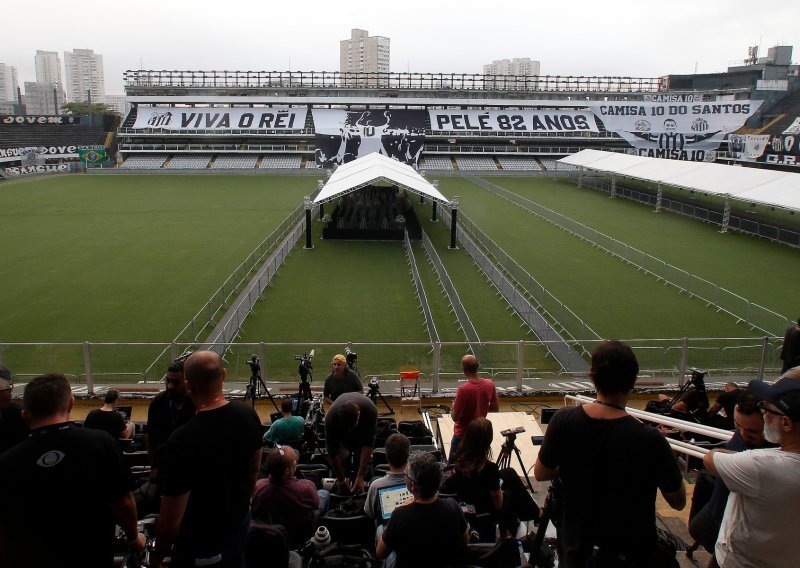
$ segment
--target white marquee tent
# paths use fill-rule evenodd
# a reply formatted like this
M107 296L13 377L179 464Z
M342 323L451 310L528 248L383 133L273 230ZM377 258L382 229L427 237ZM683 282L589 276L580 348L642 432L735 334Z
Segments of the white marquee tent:
M388 157L375 153L371 153L338 167L313 201L314 204L326 203L338 197L376 183L384 182L396 185L414 193L444 204L450 203L446 197L440 193L436 187L426 180L410 166Z
M778 207L793 211L800 211L800 174L756 168L748 168L720 164L661 159L587 149L558 160L559 162L603 173L647 181L750 203Z

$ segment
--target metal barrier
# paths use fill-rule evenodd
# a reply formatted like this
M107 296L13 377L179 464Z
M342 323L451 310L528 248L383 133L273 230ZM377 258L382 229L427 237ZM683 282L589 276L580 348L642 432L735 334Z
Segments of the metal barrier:
M410 270L412 278L420 304L428 334L431 342L439 342L439 338L424 288L420 278L416 262L409 238L408 231L404 231L404 245L407 259L410 266Z
M786 317L752 302L714 283L665 262L616 239L506 189L474 176L464 175L465 178L496 195L570 233L635 266L639 269L691 295L699 298L725 312L740 321L744 321L754 329L773 335L783 334L790 322Z
M588 371L588 365L579 352L575 350L573 346L567 343L553 327L537 310L506 276L472 240L459 224L457 228L457 237L467 251L508 303L537 337L544 341L554 357L568 373L582 373ZM449 228L451 220L444 205L438 204L441 215Z
M457 320L459 327L464 334L469 345L469 350L480 359L478 347L480 339L472 321L463 305L446 269L433 245L424 230L422 232L422 244L437 274L439 281L442 286Z

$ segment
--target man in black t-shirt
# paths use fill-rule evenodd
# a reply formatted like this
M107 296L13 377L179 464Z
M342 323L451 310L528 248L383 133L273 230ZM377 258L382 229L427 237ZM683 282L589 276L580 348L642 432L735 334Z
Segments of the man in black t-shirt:
M104 404L101 408L90 411L83 423L85 428L98 429L106 431L113 437L117 439L128 439L133 437L135 430L135 424L131 421L127 421L123 415L116 411L116 404L119 398L119 391L115 389L109 389L104 398Z
M362 493L365 485L364 476L373 450L377 420L377 409L374 403L366 396L360 393L344 393L330 407L325 417L325 432L327 449L332 469L338 480L339 492L343 494ZM343 463L350 455L358 457L358 470L351 484Z
M11 374L7 367L0 365L0 454L25 439L28 435L29 429L27 424L22 417L22 406L12 401L11 397L13 389L13 385L11 381Z
M734 411L741 392L735 382L726 383L724 392L719 395L714 403L708 410L708 419L716 421L713 425L721 428L730 429L734 429ZM725 417L718 416L719 410L724 410Z
M658 565L654 555L656 546L655 513L656 489L660 491L669 505L680 511L686 504L686 495L680 471L667 441L657 430L644 425L626 412L625 407L635 382L639 367L632 350L620 341L603 341L592 353L590 376L597 390L597 399L594 403L560 409L550 420L534 469L535 478L540 481L559 478L564 481L559 535L564 555L560 565L566 568L584 567L595 553L600 566L615 562L622 556L630 561L626 566L648 568Z
M144 550L144 536L138 533L136 508L120 453L113 438L103 431L74 427L69 417L74 403L69 383L63 375L38 376L26 385L23 396L24 414L32 429L30 437L0 456L0 477L6 485L0 508L0 567L42 566L77 567L112 567L115 523L122 527L133 550Z
M345 393L354 392L363 393L363 386L357 373L347 366L345 355L337 354L332 361L332 371L325 380L323 390L323 395L326 402L330 404L334 402L339 396Z
M174 542L171 566L176 568L199 566L240 567L250 519L249 505L254 489L261 457L262 427L259 418L251 407L241 402L228 402L223 395L223 385L226 374L221 358L214 352L200 351L191 355L185 362L184 372L190 395L197 409L197 415L172 434L167 443L162 479L162 497L160 513L156 528L156 549L151 557L151 566L158 567Z
M196 409L187 392L184 368L186 355L176 359L169 365L164 379L166 388L152 400L148 409L148 416L145 437L145 444L151 466L151 479L157 482L160 468L163 464L163 453L166 443L172 432L190 420L196 413Z
M439 497L438 490L442 477L441 468L433 455L425 452L413 452L409 458L406 475L408 488L414 497L411 501L395 509L377 544L376 553L377 558L387 558L387 565L399 568L429 566L461 566L464 562L464 552L469 540L469 529L460 506L454 499Z

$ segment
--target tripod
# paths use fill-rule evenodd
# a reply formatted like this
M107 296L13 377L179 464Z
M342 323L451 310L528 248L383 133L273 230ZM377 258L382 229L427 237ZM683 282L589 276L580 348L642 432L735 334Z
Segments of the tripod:
M499 469L511 467L511 457L512 451L516 456L523 473L523 476L531 493L535 493L531 482L521 456L521 453L515 442L517 434L513 432L505 433L505 440L498 455L496 463Z
M552 552L548 553L543 548L544 539L548 525L551 521L557 527L558 523L557 510L560 506L560 493L563 489L563 483L561 479L554 479L551 482L542 512L540 518L535 538L528 552L530 553L529 562L530 566L553 566L554 562L552 556Z
M380 391L379 386L377 379L372 379L369 383L369 390L367 395L377 407L377 400L380 399L386 407L388 409L388 413L384 413L381 415L392 415L395 413L391 406L388 403Z
M312 400L312 394L310 385L310 381L313 380L313 375L309 368L301 364L298 367L298 372L300 376L299 389L299 400Z
M258 357L254 356L247 364L251 367L251 375L245 392L244 399L250 399L254 409L256 405L256 400L262 398L265 392L277 411L280 411L274 399L262 378Z

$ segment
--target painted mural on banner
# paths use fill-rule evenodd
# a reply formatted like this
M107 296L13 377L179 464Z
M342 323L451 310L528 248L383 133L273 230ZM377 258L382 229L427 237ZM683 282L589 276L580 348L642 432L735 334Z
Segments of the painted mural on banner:
M304 129L308 109L280 108L213 108L191 107L139 107L133 129L158 129L174 131L191 130L267 130L300 131Z
M580 132L599 132L593 113L586 111L562 110L511 110L507 111L455 110L430 110L429 115L432 132L451 131L482 132Z
M78 157L78 147L73 145L68 146L44 146L30 147L8 148L0 148L0 162L21 161L23 165L30 165L43 164L46 159L55 157L66 158L74 158Z
M351 111L328 109L313 109L312 114L316 132L315 142L316 146L315 158L317 167L331 167L345 163L374 152L387 156L410 165L416 165L425 142L425 111L417 110L373 110Z
M757 111L762 101L741 100L717 102L696 102L683 104L644 102L592 102L587 104L607 130L616 132L631 145L637 154L643 156L695 161L711 161L727 135L741 128L747 119Z
M796 167L800 168L800 134L781 134L779 135L730 135L729 140L729 153L732 159L748 162L756 162L774 165Z

